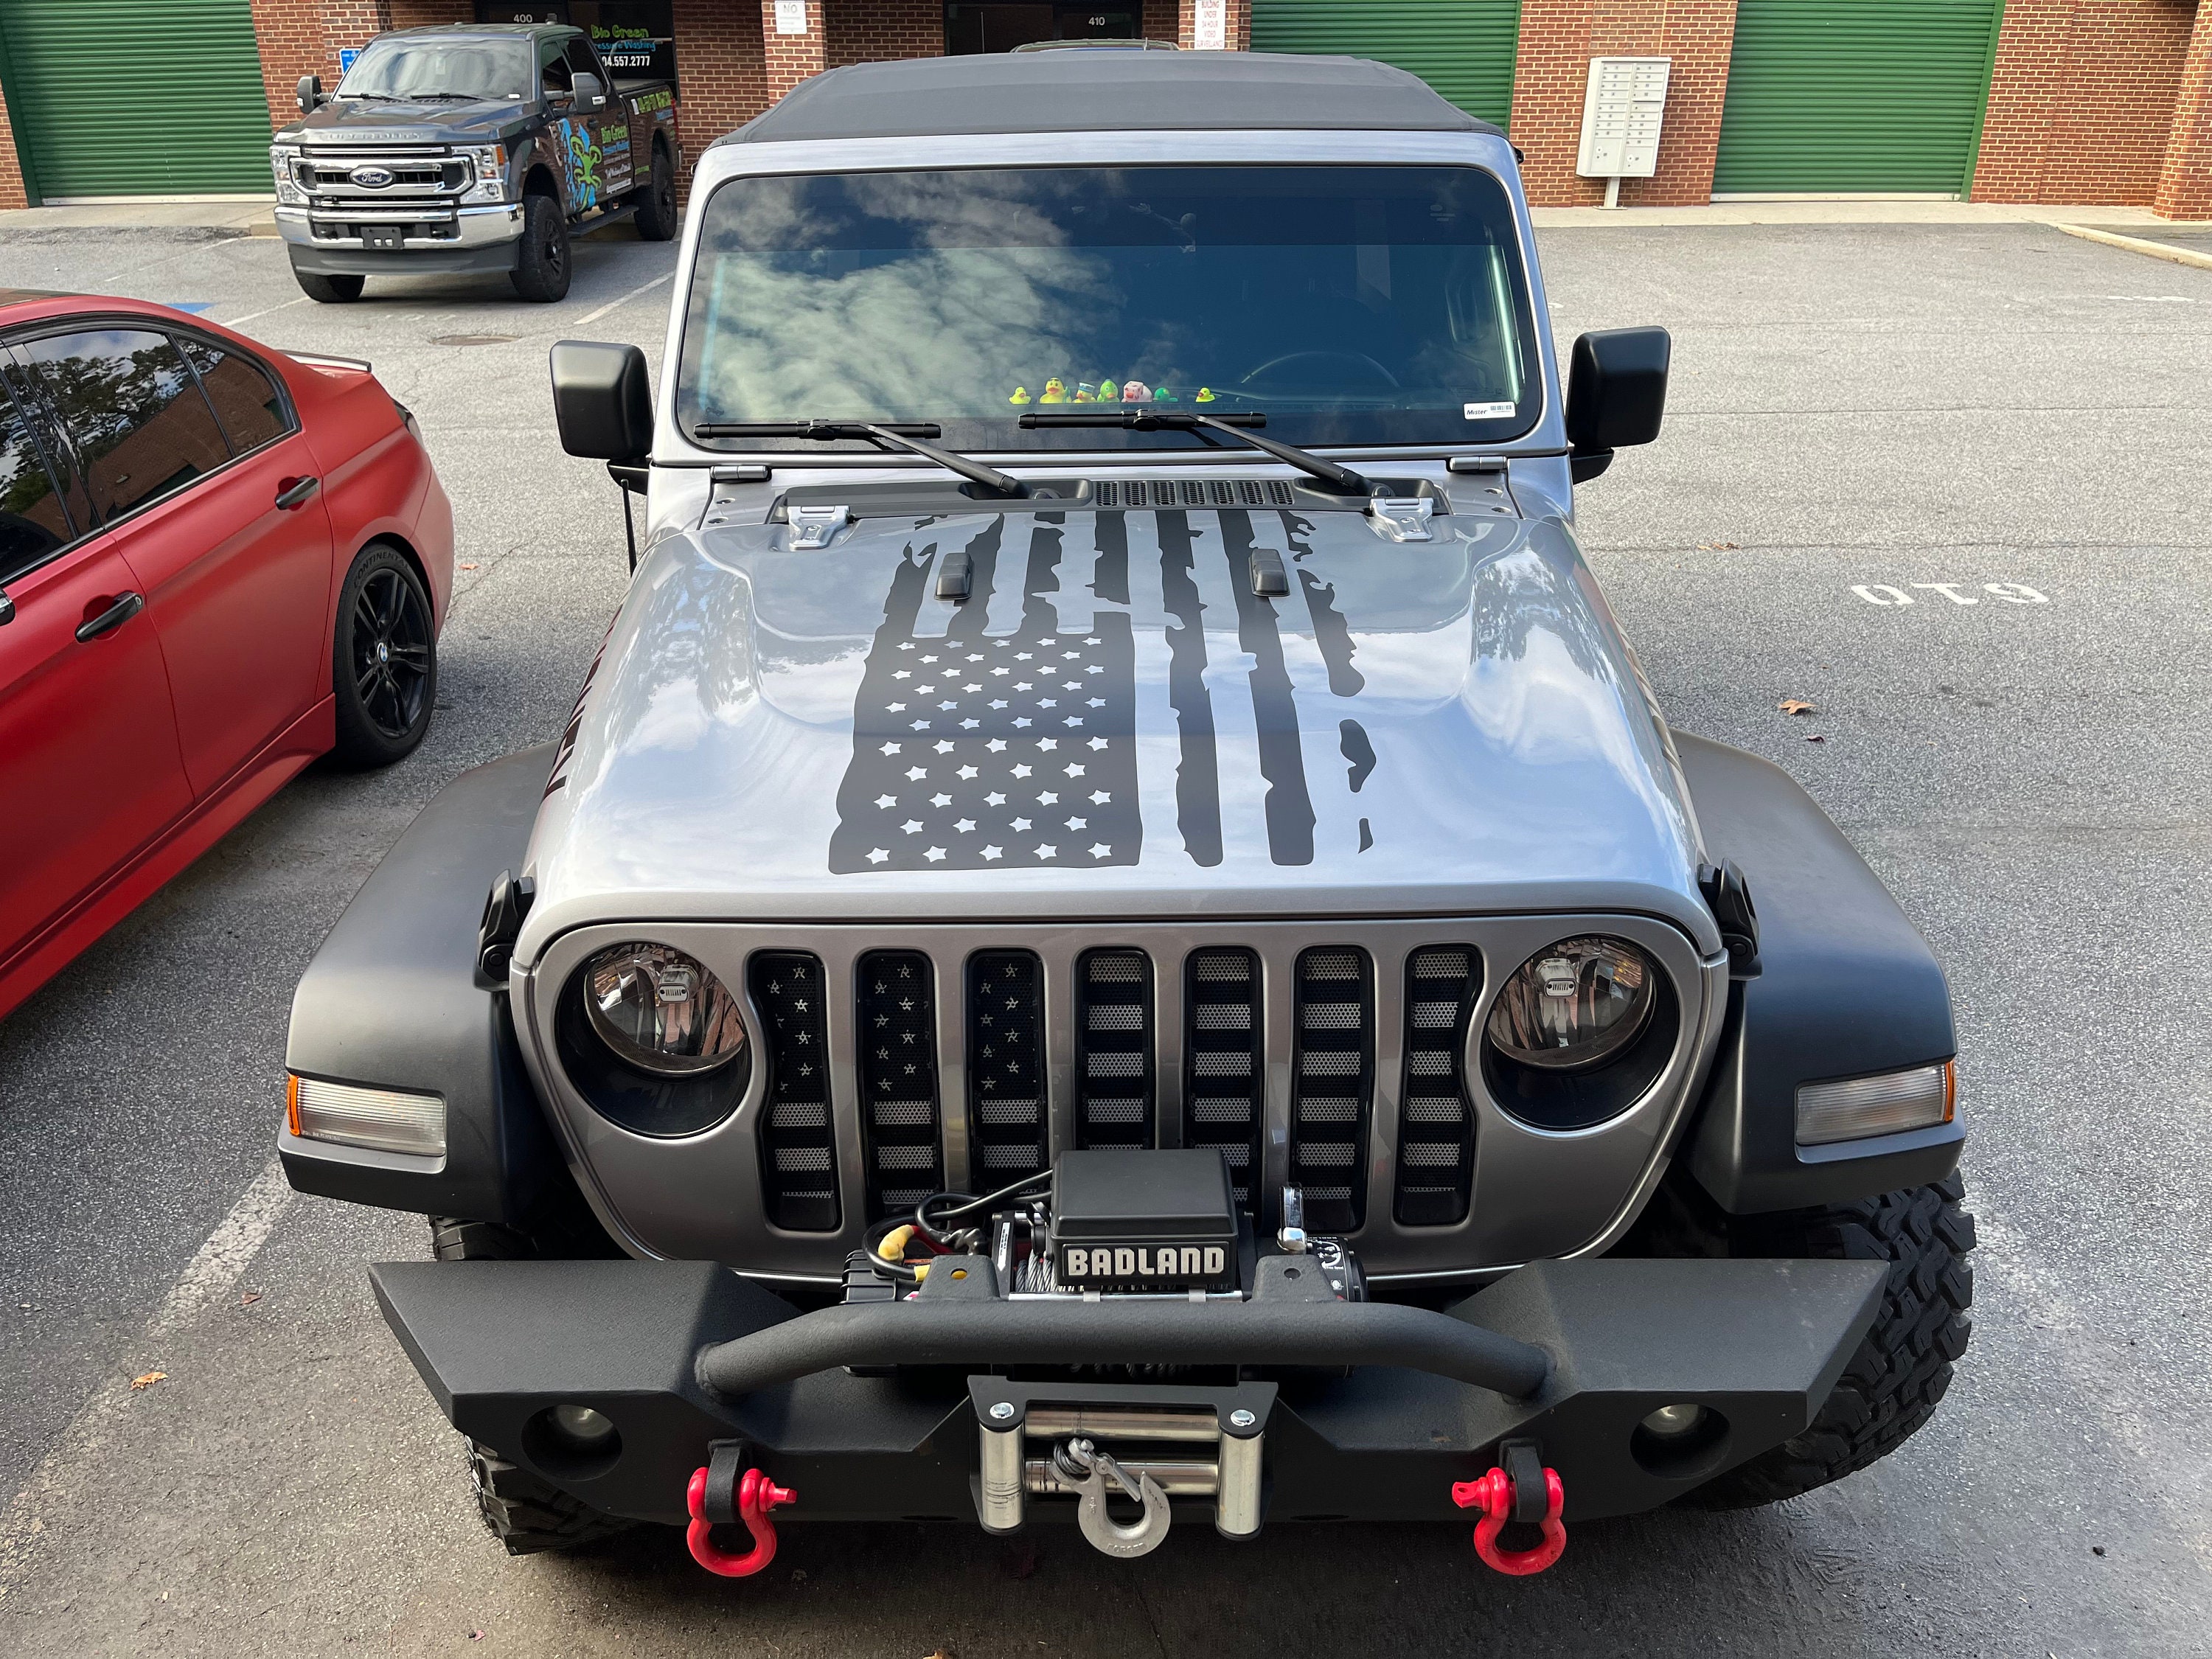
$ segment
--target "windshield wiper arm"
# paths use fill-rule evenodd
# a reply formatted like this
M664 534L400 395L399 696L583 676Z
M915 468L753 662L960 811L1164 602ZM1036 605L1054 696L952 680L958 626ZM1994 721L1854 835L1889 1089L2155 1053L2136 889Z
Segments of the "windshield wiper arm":
M705 423L694 428L695 435L702 439L750 437L787 437L814 441L863 441L885 450L900 450L919 455L1002 496L1025 497L1030 494L1030 486L1020 479L958 453L915 441L919 438L939 436L942 428L935 422L883 425L871 422L810 421L806 422Z
M1018 426L1030 430L1052 427L1116 427L1137 430L1205 430L1224 432L1314 477L1338 494L1370 495L1375 493L1371 482L1363 475L1340 465L1248 429L1265 424L1267 416L1257 412L1241 412L1218 416L1194 412L1137 408L1117 410L1066 412L1026 411L1018 417Z

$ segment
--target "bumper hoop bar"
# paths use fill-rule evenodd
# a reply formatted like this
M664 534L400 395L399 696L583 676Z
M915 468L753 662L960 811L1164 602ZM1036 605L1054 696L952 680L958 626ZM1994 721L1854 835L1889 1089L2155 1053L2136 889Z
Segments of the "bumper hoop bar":
M764 1388L844 1366L1174 1364L1210 1365L1393 1366L1420 1370L1524 1400L1539 1393L1551 1372L1544 1350L1443 1312L1387 1303L1274 1302L1264 1297L1248 1302L1012 1302L948 1299L842 1305L813 1311L698 1351L696 1379L708 1395L728 1402Z

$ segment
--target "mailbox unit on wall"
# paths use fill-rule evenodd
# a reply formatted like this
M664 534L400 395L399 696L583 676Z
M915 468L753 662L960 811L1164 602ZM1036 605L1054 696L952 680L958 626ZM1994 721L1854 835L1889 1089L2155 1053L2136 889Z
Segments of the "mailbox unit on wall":
M1577 169L1581 177L1604 177L1607 181L1606 207L1618 207L1620 179L1651 177L1656 173L1671 64L1670 58L1601 57L1590 59Z

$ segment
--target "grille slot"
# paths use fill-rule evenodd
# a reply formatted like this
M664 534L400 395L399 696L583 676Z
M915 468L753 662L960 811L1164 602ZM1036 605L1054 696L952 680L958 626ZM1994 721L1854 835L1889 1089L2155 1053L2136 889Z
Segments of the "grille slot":
M1012 1177L1045 1166L1044 1063L1042 971L1037 956L1027 951L1000 950L976 952L968 963L967 1023L967 1070L971 1140L978 1167L992 1177L979 1191L1003 1185Z
M1099 508L1286 507L1296 505L1296 495L1290 483L1282 479L1209 479L1187 480L1098 480L1091 484L1093 503Z
M1261 1061L1261 981L1256 953L1243 947L1209 947L1193 951L1187 960L1183 1145L1220 1148L1228 1164L1237 1202L1252 1212L1262 1123L1264 1070Z
M1152 967L1146 953L1133 948L1099 948L1083 952L1077 963L1076 1143L1079 1146L1147 1146L1154 1144L1155 1089Z
M944 1186L939 1135L939 1072L935 1036L934 978L929 957L919 951L877 951L862 955L856 966L858 1067L865 1103L863 1123L866 1139L868 1212L872 1219L910 1210Z
M841 1224L834 1129L830 1123L824 970L819 958L804 951L765 951L754 954L748 967L752 998L763 1023L760 1042L767 1063L767 1108L758 1137L762 1157L763 1195L769 1218L776 1227L799 1231L836 1231Z
M1406 972L1407 1029L1395 1213L1401 1225L1441 1225L1458 1223L1468 1214L1473 1169L1472 1125L1463 1073L1468 1024L1480 982L1479 959L1471 947L1455 945L1417 948L1407 956Z
M1365 951L1354 946L1325 946L1300 952L1295 983L1296 1021L1291 1120L1290 1182L1301 1188L1307 1229L1319 1232L1348 1232L1359 1227L1364 1209L1364 1157L1373 1092L1375 1003L1370 962Z

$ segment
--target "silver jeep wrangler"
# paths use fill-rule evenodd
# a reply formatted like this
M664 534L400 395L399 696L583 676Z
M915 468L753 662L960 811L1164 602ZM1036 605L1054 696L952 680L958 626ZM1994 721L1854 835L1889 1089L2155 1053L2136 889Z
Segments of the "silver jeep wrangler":
M1669 728L1575 544L1571 490L1660 429L1669 342L1656 328L1583 335L1560 374L1511 146L1407 75L1360 60L1089 52L874 64L826 73L705 154L694 182L659 394L636 349L563 342L551 359L562 439L646 501L632 583L559 741L465 775L421 815L332 932L297 993L283 1161L298 1188L431 1217L436 1260L372 1269L384 1312L470 1449L485 1519L514 1552L579 1543L638 1521L682 1523L702 1565L742 1577L773 1555L777 1519L942 1518L1000 1532L1065 1519L1109 1554L1140 1555L1188 1519L1245 1538L1272 1521L1472 1517L1483 1560L1524 1574L1558 1559L1567 1519L1789 1497L1887 1455L1929 1417L1966 1340L1972 1222L1960 1207L1953 1030L1942 972L1892 899L1817 805L1774 767Z

